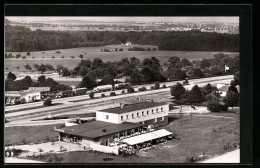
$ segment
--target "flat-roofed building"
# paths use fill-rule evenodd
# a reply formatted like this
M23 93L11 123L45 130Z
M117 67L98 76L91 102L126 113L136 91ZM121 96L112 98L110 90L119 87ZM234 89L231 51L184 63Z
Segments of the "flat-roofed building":
M126 122L136 123L140 123L146 125L150 125L159 126L164 125L168 123L168 116L169 106L167 103L161 102L138 102L140 103L130 104L121 104L120 107L117 107L96 111L96 119L100 121L108 122L116 124L120 124Z

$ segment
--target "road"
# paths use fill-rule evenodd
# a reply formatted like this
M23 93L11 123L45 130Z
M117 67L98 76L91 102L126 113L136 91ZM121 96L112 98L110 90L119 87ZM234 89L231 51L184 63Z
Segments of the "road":
M121 94L120 95L121 91L116 91L118 95L116 96L108 96L101 99L100 93L95 95L95 97L99 97L98 99L90 99L88 95L73 97L66 98L53 100L54 103L65 102L61 105L58 105L49 107L32 109L33 110L22 110L18 112L11 113L5 114L5 118L12 122L4 124L7 126L17 126L32 125L32 121L30 121L41 118L45 118L46 114L51 113L51 115L68 114L79 114L91 112L102 109L114 107L114 102L119 102L126 98L153 95L158 94L169 95L170 91L170 87L154 90L150 90L149 86L152 86L152 84L149 85L142 85L136 86L135 91L140 87L145 86L149 90L142 92L137 92L129 94ZM211 84L222 82L230 82L233 76L229 75L229 76L218 77L218 79L215 77L211 78L195 79L190 81L190 85L185 85L185 88L189 90L196 84L199 86L203 86L209 82L209 80ZM168 83L170 82L162 83L168 86L175 84L177 81ZM25 105L17 105L21 107L26 106ZM42 103L42 102L38 102L34 104ZM110 94L106 92L105 94L107 95ZM26 104L28 109L28 105L32 104ZM38 124L37 122L33 122L33 123ZM56 124L59 121L55 121ZM42 121L38 123L43 123Z
M216 157L200 162L201 163L240 163L240 149L238 149L233 151L232 151Z
M190 81L190 85L186 86L187 87L189 88L189 86L195 84L199 84L197 85L204 84L205 84L209 82L211 83L215 83L220 82L220 80L226 81L224 80L230 81L233 77L233 75L228 75L226 76L215 77L196 79L191 79ZM33 107L42 106L43 102L33 102L35 103L22 104L18 105L10 106L5 107L5 111L20 110L21 110L24 108ZM80 96L70 97L59 99L55 99L54 98L53 103L70 103L70 101L75 101L83 99L89 99L89 95L84 95ZM135 89L135 91L138 91L138 88L143 87L147 87L145 88L150 89L150 86L154 86L154 84L147 84L143 85L139 85L133 86ZM161 85L165 84L168 87L177 83L178 82L182 82L182 80L180 81L164 82L159 84ZM97 92L96 97L100 97L102 93L98 93ZM111 93L109 92L105 92L103 93L107 96ZM119 91L116 91L117 94L121 93L120 89Z
M9 164L14 163L43 163L45 162L35 161L36 160L22 159L13 157L9 157L7 158L6 156L5 161L5 163L11 163Z

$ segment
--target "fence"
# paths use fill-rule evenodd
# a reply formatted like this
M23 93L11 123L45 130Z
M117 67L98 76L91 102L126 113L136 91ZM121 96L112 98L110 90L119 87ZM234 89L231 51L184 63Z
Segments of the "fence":
M112 147L101 145L90 143L90 149L94 151L97 151L107 153L112 153L118 155L119 155L119 150L117 146L113 147Z

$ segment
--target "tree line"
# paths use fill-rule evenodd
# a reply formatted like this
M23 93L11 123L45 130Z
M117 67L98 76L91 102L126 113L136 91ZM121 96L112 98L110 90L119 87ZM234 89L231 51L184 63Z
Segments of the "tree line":
M51 78L47 78L43 75L38 77L38 80L35 82L32 80L30 76L27 76L20 80L15 80L16 78L15 74L14 74L11 72L9 72L5 81L5 91L13 91L28 90L30 86L31 87L50 87L50 91L56 91L67 90L71 90L72 88L66 85L61 84L57 82Z
M166 32L162 31L142 32L124 32L102 31L94 32L96 31L79 31L75 32L67 31L45 31L39 30L33 31L28 28L17 26L5 25L5 44L6 52L14 52L37 51L60 49L64 48L101 46L113 44L120 44L129 41L134 44L149 45L157 45L159 50L167 50L190 51L239 51L239 34L223 34L212 32L189 31L185 32Z

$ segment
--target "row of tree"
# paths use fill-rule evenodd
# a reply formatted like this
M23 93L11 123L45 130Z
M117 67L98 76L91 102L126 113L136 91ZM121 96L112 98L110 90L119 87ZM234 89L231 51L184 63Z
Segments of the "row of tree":
M195 31L179 32L166 32L162 31L142 32L124 32L102 31L95 32L89 31L82 32L84 31L73 32L68 31L64 32L60 31L44 31L40 30L32 31L28 28L17 26L5 25L5 47L7 52L11 51L12 52L35 51L51 50L64 48L96 46L102 46L110 44L118 44L125 43L129 41L136 44L153 45L158 46L158 50L166 50L189 51L239 51L239 34L225 34Z
M53 91L67 90L71 90L72 88L66 85L61 84L55 81L51 78L45 79L47 78L43 75L38 77L38 79L36 82L32 81L31 77L29 76L27 76L20 80L15 80L16 78L15 74L14 74L11 72L9 72L5 81L5 91L13 91L26 90L30 87L50 87L50 90Z

